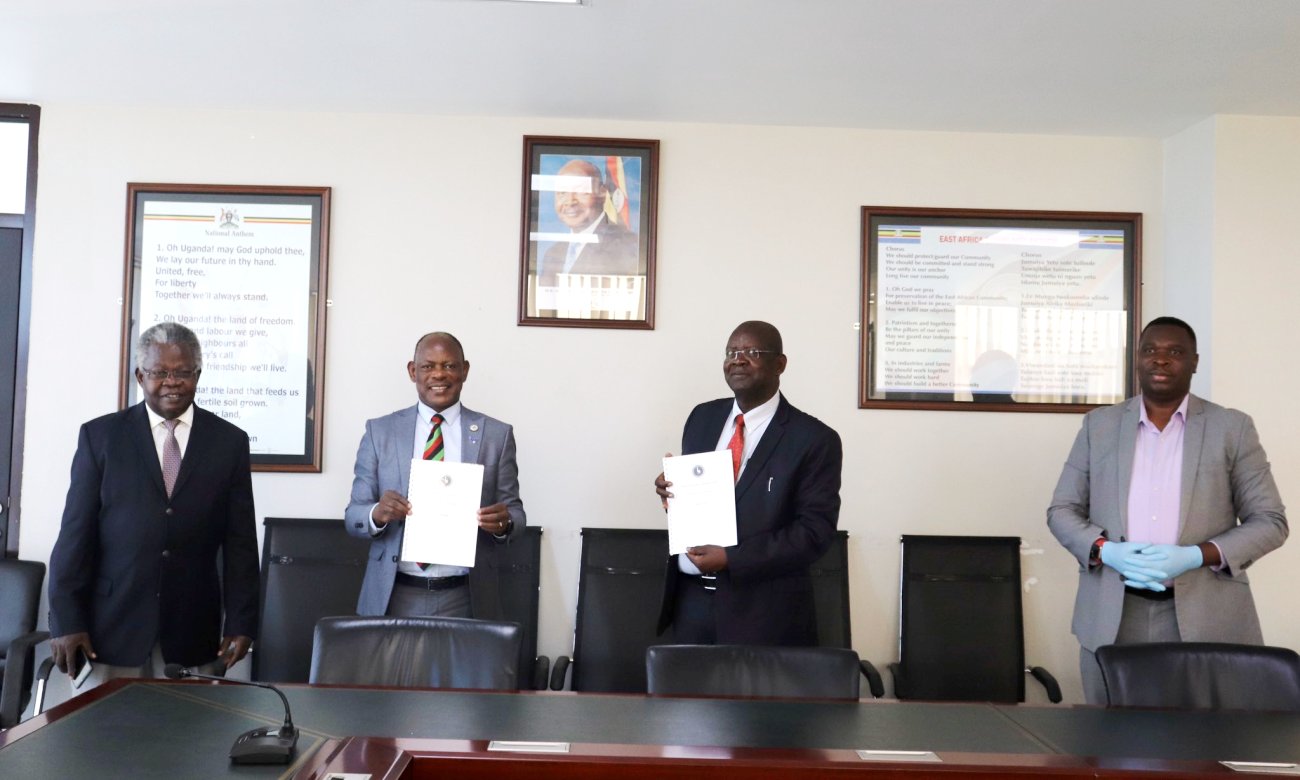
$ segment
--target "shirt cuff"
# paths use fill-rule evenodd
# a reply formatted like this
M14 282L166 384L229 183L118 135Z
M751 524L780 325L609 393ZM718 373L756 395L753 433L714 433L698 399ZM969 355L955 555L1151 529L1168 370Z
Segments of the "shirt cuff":
M1219 553L1220 564L1209 567L1211 571L1218 572L1228 570L1229 572L1228 561L1221 547L1214 541L1210 539L1210 543L1213 544Z
M372 506L369 515L370 534L372 537L380 535L387 526L381 527L375 524L373 515L374 509L379 505L377 503Z

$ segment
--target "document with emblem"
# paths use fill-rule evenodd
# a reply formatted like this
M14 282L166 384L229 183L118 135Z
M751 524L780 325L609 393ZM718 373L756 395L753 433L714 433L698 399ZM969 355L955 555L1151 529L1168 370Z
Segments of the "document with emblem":
M673 484L668 490L674 495L668 502L667 516L670 554L684 553L688 547L703 545L735 546L737 541L734 476L730 450L722 450L663 459L665 479Z
M477 514L480 505L484 468L481 464L412 459L408 495L413 512L406 518L401 557L404 561L474 567L478 528Z

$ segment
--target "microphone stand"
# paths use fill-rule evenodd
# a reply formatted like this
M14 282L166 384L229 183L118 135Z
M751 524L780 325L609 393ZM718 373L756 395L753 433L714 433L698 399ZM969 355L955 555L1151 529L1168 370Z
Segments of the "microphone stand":
M283 724L277 729L266 727L255 728L240 735L235 741L228 756L232 764L287 764L292 760L298 739L298 731L292 723L289 702L282 692L272 685L240 680L234 680L195 672L178 664L168 664L164 671L165 676L172 679L195 678L230 684L246 685L271 690L279 696L284 706L285 716Z

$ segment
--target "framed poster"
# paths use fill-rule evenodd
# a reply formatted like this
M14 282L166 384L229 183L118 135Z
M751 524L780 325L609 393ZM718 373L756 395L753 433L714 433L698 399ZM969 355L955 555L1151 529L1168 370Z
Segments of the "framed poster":
M1134 385L1132 351L1139 325L1141 214L1117 213L877 207L862 208L862 330L860 343L859 407L984 411L1076 412L1115 403L1131 395Z
M177 321L194 331L202 344L203 362L195 403L241 427L249 436L254 471L321 471L323 381L330 188L302 187L152 184L130 183L128 187L126 252L119 402L123 407L139 401L142 395L133 375L135 342L142 330L162 321Z
M657 199L658 140L643 140L524 136L519 303L519 325L648 329L654 328L655 242Z

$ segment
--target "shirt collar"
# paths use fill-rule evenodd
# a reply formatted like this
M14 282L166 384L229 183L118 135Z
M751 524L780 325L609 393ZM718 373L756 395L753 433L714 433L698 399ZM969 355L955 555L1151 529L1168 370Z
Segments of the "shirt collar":
M745 417L745 423L747 430L753 430L765 424L773 418L780 399L779 391L768 400L744 413ZM730 414L729 421L734 421L736 415L741 413L738 403L733 400L733 406Z
M440 412L435 412L435 410L425 404L421 401L417 401L418 415L421 421L427 425L432 425L432 416L436 413L442 415L444 424L450 427L457 425L462 408L459 401Z
M153 429L159 427L164 422L164 418L153 410L145 403L144 405L150 421L150 428ZM176 418L180 422L191 427L194 415L194 404L190 404L183 413Z
M1181 423L1185 423L1189 402L1190 394L1183 397L1183 399L1175 411L1171 416L1171 420L1176 419ZM1139 406L1140 412L1139 425L1155 427L1149 418L1144 400L1139 395Z

